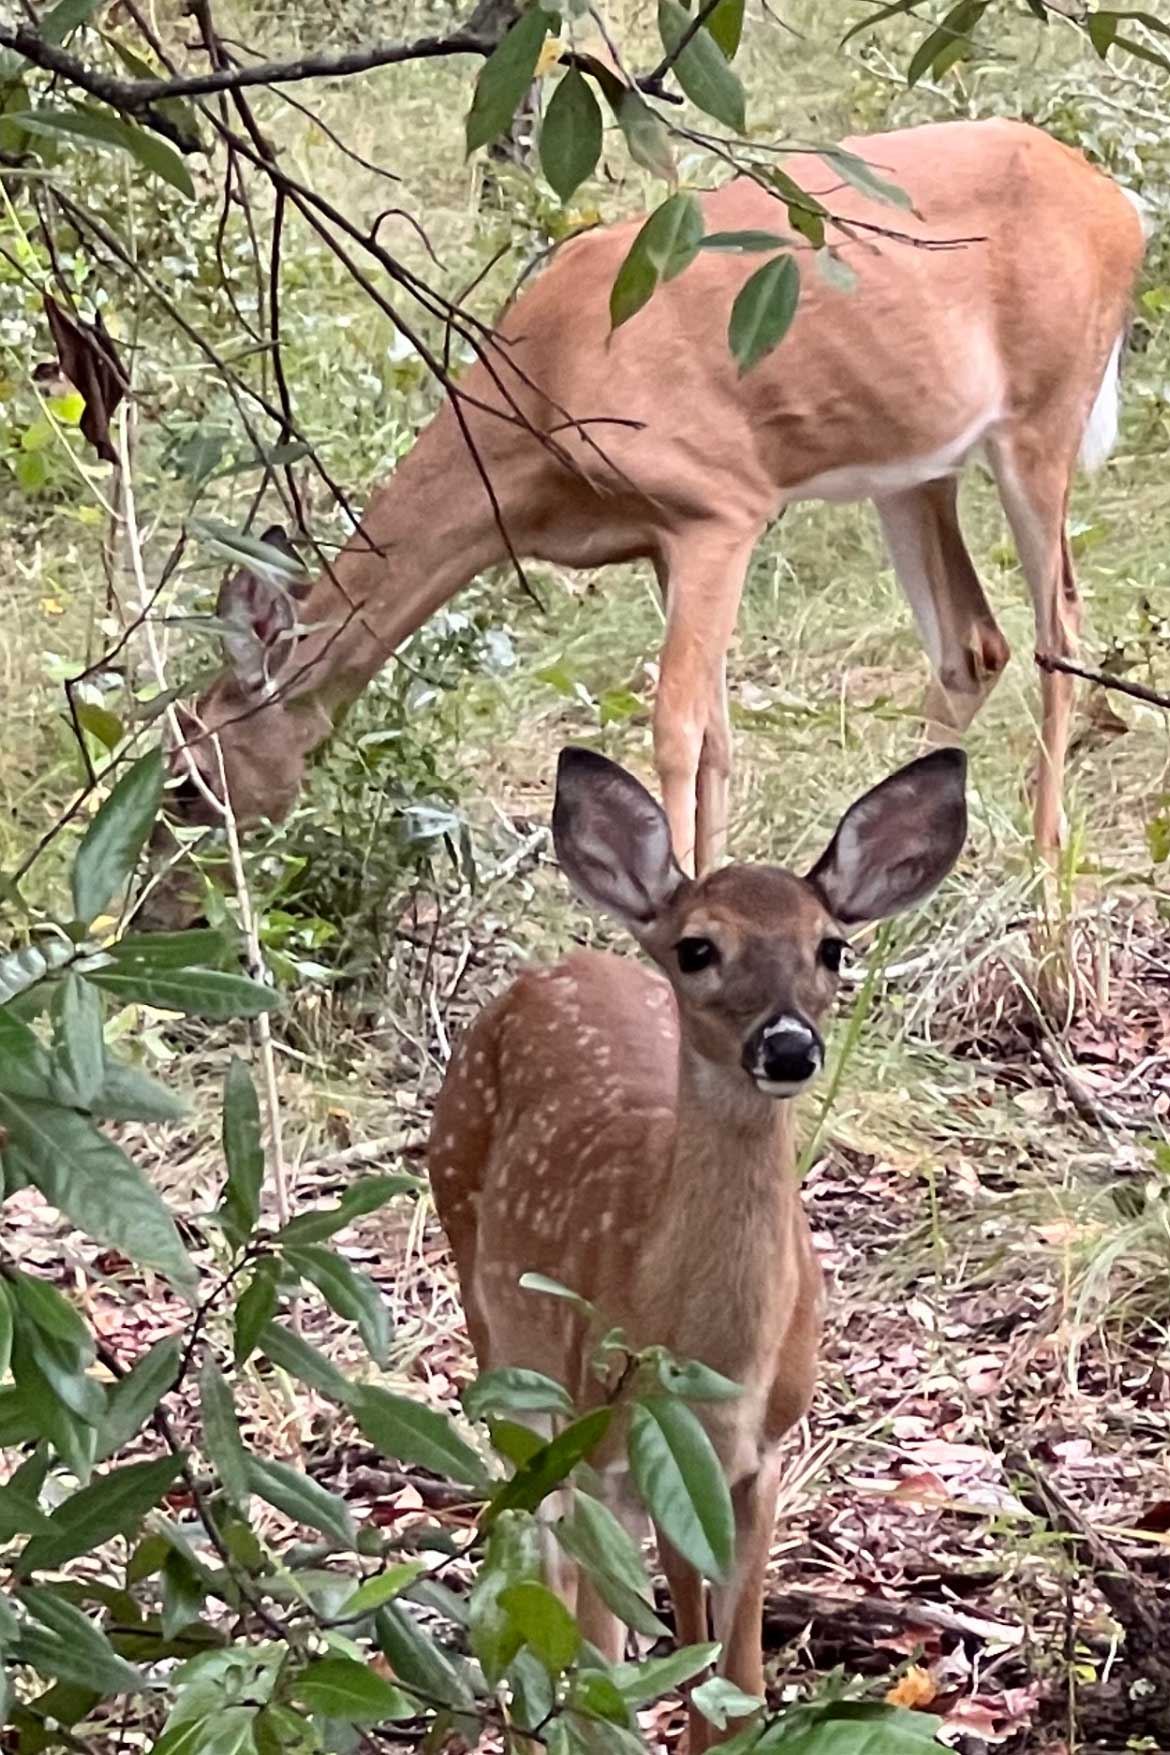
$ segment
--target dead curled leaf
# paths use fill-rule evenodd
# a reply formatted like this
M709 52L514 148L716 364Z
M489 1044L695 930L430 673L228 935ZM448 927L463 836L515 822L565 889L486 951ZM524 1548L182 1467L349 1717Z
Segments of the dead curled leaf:
M82 397L85 405L80 424L82 435L104 461L116 464L119 459L110 439L110 422L128 387L127 376L111 340L99 321L92 325L79 320L46 295L43 302L48 323L57 349L61 370Z
M923 1709L933 1702L937 1693L937 1686L929 1671L920 1665L912 1665L905 1671L896 1684L887 1691L884 1697L887 1704L913 1709Z

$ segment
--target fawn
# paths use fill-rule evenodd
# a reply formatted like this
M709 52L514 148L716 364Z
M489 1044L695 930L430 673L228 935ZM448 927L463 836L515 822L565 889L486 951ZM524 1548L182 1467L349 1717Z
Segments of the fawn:
M762 1697L761 1608L779 1473L779 1441L810 1404L821 1323L823 1287L797 1180L793 1099L823 1068L822 1024L834 998L846 930L919 903L950 870L966 838L965 756L941 748L905 766L853 803L807 876L765 865L729 865L694 881L676 863L666 815L638 780L603 756L572 746L560 754L553 822L556 856L577 895L626 925L659 972L617 955L580 950L553 967L526 971L476 1019L453 1056L436 1106L429 1164L438 1212L454 1251L470 1335L481 1369L509 1365L539 1370L563 1383L582 1408L606 1395L590 1368L593 1335L576 1307L519 1288L523 1272L544 1272L583 1295L638 1348L657 1344L704 1363L743 1386L739 1398L697 1407L726 1475L735 1514L735 1571L712 1595L721 1671L748 1693ZM681 1643L708 1638L705 1586L697 1571L658 1538ZM614 1662L622 1656L624 1629L582 1575L553 1581L576 1603L581 1634ZM632 1528L643 1524L616 1423L593 1460L611 1508ZM692 1708L691 1749L698 1753L714 1735Z

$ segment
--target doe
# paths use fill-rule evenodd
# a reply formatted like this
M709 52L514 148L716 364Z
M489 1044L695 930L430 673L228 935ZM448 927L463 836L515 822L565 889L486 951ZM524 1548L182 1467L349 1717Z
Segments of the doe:
M453 1056L437 1103L428 1157L436 1204L456 1259L467 1323L480 1368L529 1367L560 1380L583 1408L605 1395L589 1368L595 1338L572 1305L538 1299L517 1284L528 1270L551 1275L586 1297L639 1348L657 1344L704 1363L743 1386L739 1398L698 1409L726 1474L735 1513L736 1564L732 1583L715 1591L712 1606L721 1670L750 1695L763 1695L760 1612L778 1486L778 1442L810 1403L821 1323L822 1281L797 1183L793 1101L823 1068L822 1027L836 991L845 930L908 909L935 888L956 861L966 835L965 756L942 748L902 768L851 805L822 856L805 876L766 865L729 865L694 881L677 864L665 813L637 780L600 754L569 747L560 756L552 831L559 861L577 895L627 926L659 972L623 956L580 951L553 967L526 971L476 1019ZM708 1638L704 1581L658 1536L681 1642ZM575 1598L582 1635L616 1661L625 1632L582 1576L559 1581ZM634 1528L643 1521L613 1428L594 1460L612 1509ZM692 1710L691 1751L703 1749L712 1733Z

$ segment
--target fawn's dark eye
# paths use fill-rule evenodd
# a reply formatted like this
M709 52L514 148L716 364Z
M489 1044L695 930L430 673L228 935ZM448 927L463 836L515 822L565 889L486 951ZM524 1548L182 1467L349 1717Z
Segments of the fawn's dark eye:
M839 938L829 937L821 941L818 951L818 959L826 969L833 973L838 973L840 969L843 955L848 947L845 941Z
M701 937L685 937L678 942L675 948L680 971L687 974L699 972L705 968L718 964L720 957L719 949L711 940Z

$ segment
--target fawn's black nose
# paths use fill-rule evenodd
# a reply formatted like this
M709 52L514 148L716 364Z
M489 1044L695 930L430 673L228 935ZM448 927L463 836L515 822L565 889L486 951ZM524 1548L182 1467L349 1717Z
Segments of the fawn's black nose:
M803 1020L790 1014L783 1013L775 1016L758 1029L744 1046L743 1059L745 1069L765 1094L782 1097L795 1095L815 1079L824 1065L824 1048L819 1033Z

